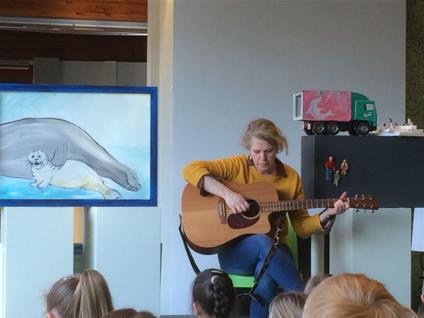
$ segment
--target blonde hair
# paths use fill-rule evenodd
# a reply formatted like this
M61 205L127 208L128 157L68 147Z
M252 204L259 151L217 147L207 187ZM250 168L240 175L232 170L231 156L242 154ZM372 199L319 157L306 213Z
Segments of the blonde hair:
M313 289L323 281L328 278L332 276L331 274L321 274L319 275L315 275L311 277L310 277L305 286L304 293L308 295L312 292Z
M107 284L102 275L97 270L86 270L81 273L60 279L53 285L45 296L46 302L46 308L47 312L55 312L59 314L61 318L99 318L113 310L112 298Z
M342 274L328 278L315 287L309 296L305 304L303 315L304 318L326 318L330 317L350 318L398 318L405 317L406 314L403 308L386 289L380 282L373 280L362 274Z
M245 149L249 150L251 145L252 137L263 140L267 142L277 150L278 153L284 150L287 151L288 147L287 140L283 135L278 127L271 121L267 119L260 118L250 122L241 139L241 144Z
M293 292L286 292L278 294L274 297L270 305L269 314L269 318L301 318L302 316L303 308L306 301L307 296L303 293Z

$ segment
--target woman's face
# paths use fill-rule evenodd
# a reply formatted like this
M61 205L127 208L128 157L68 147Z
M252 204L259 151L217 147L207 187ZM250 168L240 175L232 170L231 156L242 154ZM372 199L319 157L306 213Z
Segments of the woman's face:
M250 151L250 155L253 162L256 168L261 174L266 175L276 175L276 158L277 152L275 148L266 141L253 137L251 141Z

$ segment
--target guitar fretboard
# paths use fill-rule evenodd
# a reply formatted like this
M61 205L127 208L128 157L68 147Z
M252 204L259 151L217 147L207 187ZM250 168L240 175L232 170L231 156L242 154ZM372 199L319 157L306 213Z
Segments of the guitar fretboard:
M271 202L261 202L260 205L262 212L267 212L288 211L301 209L320 208L329 208L334 207L334 203L339 199L309 199L305 200L291 200Z

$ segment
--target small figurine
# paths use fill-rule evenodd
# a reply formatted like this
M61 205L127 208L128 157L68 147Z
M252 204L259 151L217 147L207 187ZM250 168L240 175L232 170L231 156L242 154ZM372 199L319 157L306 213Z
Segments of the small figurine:
M408 118L406 123L404 124L407 126L413 126L413 123L411 119L409 118Z
M394 124L391 118L389 118L388 123L389 129L392 130L394 129Z
M340 170L335 170L334 177L334 184L335 186L339 186L339 182L341 177L341 173Z
M325 180L328 182L332 182L333 180L334 172L336 169L336 165L333 156L329 156L327 160L325 162L325 166L326 170L325 175Z
M340 167L340 174L341 176L345 176L346 175L349 168L346 159L344 159L341 164Z

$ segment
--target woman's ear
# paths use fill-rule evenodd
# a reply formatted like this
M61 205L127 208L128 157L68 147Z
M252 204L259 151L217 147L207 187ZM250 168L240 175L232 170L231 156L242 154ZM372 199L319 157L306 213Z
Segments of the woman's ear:
M200 306L197 302L193 302L192 305L193 312L196 317L199 317L200 316L202 311Z
M53 308L51 311L46 313L46 318L61 318L61 316L57 313L56 309Z

